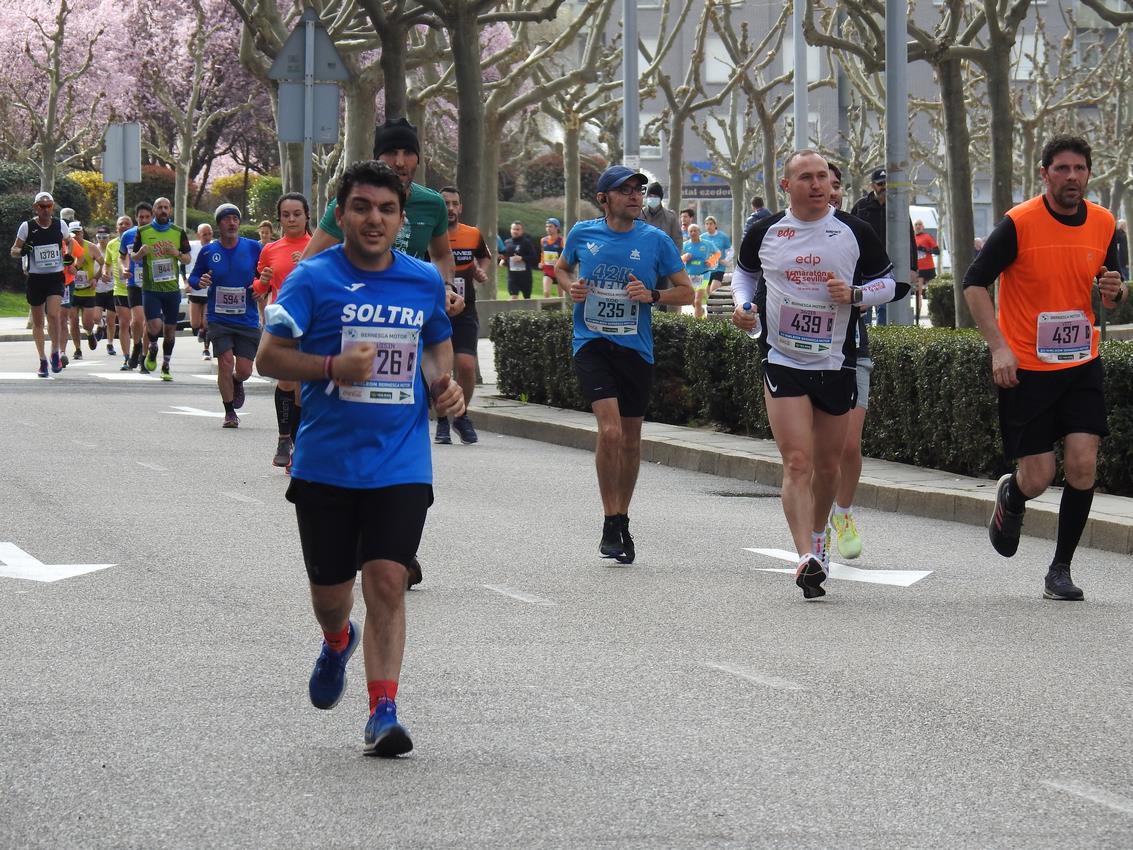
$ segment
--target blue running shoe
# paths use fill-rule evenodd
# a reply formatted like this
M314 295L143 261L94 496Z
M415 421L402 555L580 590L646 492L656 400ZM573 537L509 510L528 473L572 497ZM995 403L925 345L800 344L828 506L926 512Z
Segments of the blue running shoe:
M37 372L38 377L43 378L49 378L48 367L48 362L46 359L42 359L38 362L40 362L39 368Z
M465 414L452 420L452 428L456 430L460 437L462 443L467 444L475 444L478 440L478 435L469 417Z
M407 729L398 722L394 700L381 698L365 727L363 755L390 758L410 752L413 746Z
M321 651L309 681L309 694L311 702L316 708L328 710L336 706L344 694L346 685L346 665L358 644L360 636L354 621L349 621L350 638L347 648L341 653L332 651L324 640Z
M58 373L63 370L63 365L61 361L60 353L57 351L53 351L50 358L51 364L51 369L53 373Z

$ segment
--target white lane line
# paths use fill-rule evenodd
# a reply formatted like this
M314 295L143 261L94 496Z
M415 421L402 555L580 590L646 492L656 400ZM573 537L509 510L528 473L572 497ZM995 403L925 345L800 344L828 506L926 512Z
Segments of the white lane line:
M268 379L251 376L243 381L247 385L266 384L271 382ZM191 377L197 378L211 382L215 382L217 376L214 372L213 374L192 374Z
M555 602L545 598L519 591L503 586L486 584L484 587L492 591L503 595L529 604L541 606L556 606Z
M220 494L235 501L250 504L264 505L262 501L252 497L230 492L223 492Z
M205 410L189 406L174 406L174 410L163 411L159 411L164 414L175 415L181 415L200 416L214 418L224 418L224 411L220 412Z
M166 472L169 470L167 468L154 464L144 462L136 461L138 465L151 470L159 472Z
M872 569L868 570L831 562L829 576L832 579L907 587L930 575L932 571L906 570L886 570ZM781 549L746 548L747 551L796 564L799 557L795 554ZM794 574L795 567L785 569L777 568L755 568L761 571Z
M72 442L76 445L85 448L96 448L96 444L88 442L73 439Z
M52 380L52 377L45 379L39 377L34 370L29 372L0 372L0 380Z
M806 687L798 683L776 677L764 675L742 667L726 664L704 662L704 666L739 677L757 684L776 689L792 691L805 690Z
M1133 815L1133 800L1113 793L1101 788L1075 781L1063 782L1048 780L1041 780L1041 784L1053 789L1069 793L1110 808L1121 813Z

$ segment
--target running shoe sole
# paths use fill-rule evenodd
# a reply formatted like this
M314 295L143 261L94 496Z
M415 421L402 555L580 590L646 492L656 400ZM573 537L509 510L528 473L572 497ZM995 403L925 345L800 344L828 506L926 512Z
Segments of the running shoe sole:
M1078 595L1066 595L1053 591L1048 588L1044 588L1043 598L1048 600L1065 601L1084 601L1085 596L1080 590Z
M413 744L406 730L399 724L390 728L373 742L364 744L363 753L367 756L386 758L391 758L406 754L413 749Z
M809 599L825 596L826 590L820 586L826 580L826 575L819 561L813 557L800 564L796 572L795 583L803 592L804 598Z

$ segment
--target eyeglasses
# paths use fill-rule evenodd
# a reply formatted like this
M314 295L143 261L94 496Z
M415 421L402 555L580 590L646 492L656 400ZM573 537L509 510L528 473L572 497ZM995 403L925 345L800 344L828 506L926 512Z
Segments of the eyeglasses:
M640 195L644 195L644 187L638 184L629 184L623 183L623 184L610 190L624 196Z

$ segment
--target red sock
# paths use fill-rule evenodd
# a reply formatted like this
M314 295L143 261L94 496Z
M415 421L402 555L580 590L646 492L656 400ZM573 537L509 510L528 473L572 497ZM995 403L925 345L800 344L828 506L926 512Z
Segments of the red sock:
M399 682L391 680L371 680L367 682L367 687L369 696L370 712L372 715L377 705L378 701L384 697L395 701Z
M349 622L341 632L337 633L324 632L324 638L327 644L332 651L340 653L346 650L349 644L350 636Z

